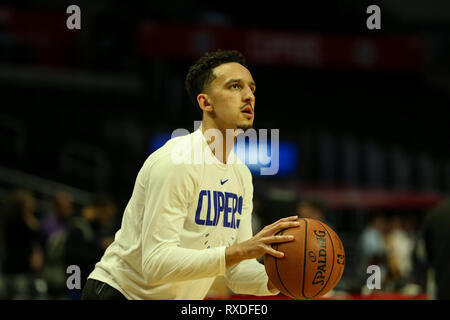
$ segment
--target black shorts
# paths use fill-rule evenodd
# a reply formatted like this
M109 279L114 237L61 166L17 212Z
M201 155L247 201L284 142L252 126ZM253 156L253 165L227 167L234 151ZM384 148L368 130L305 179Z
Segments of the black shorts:
M127 298L117 290L109 285L103 282L96 280L92 279L88 279L83 289L81 299L84 300L127 300Z

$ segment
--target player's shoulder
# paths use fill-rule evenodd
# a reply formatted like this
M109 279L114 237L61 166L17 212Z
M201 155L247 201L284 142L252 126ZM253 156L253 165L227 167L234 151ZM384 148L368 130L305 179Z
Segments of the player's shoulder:
M195 132L187 135L175 137L169 140L161 147L150 155L146 160L143 166L143 170L161 173L169 175L188 173L192 174L199 170L197 165L196 167L192 161L192 157L195 140Z

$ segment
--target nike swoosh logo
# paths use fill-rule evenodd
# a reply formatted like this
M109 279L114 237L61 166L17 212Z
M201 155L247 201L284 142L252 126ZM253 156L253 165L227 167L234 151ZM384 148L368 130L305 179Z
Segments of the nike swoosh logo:
M223 181L222 180L220 181L221 185L224 185L229 179Z

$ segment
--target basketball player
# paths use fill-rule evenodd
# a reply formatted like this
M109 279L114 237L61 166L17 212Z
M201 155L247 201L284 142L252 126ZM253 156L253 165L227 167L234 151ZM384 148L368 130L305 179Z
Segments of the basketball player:
M149 156L138 174L131 198L125 210L120 230L116 233L114 241L107 249L91 274L83 291L83 299L204 299L216 276L224 275L228 286L235 293L257 295L274 295L280 293L269 281L264 268L256 259L266 253L282 259L283 253L272 248L270 244L292 241L292 236L274 235L280 230L298 225L297 216L284 218L262 229L252 238L251 221L253 189L251 172L232 152L233 139L227 145L225 137L227 129L244 130L252 127L255 107L255 82L245 64L245 57L236 51L218 51L204 55L190 68L186 80L186 88L194 103L200 107L203 114L201 127L192 134L171 139L162 147ZM222 148L211 148L211 141L206 137L211 130L223 134ZM200 153L203 159L200 163L191 161Z

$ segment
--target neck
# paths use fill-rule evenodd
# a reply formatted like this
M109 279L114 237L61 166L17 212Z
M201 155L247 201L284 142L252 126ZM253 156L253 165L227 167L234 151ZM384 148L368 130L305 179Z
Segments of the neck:
M211 150L214 155L219 161L223 163L227 163L227 160L230 153L231 152L236 141L236 129L230 128L223 128L219 127L216 123L203 119L201 127L203 135L204 135Z

